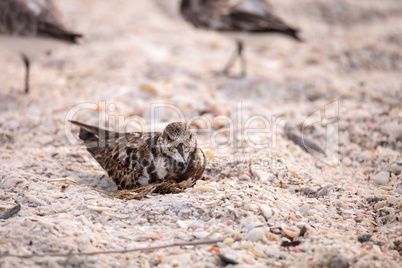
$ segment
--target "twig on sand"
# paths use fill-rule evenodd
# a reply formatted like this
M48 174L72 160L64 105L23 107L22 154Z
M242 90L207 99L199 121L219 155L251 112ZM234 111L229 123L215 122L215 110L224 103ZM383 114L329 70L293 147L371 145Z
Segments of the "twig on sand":
M175 182L171 181L167 181L159 183L155 183L143 186L128 190L119 190L118 192L109 194L93 187L79 184L72 179L64 179L60 180L45 180L48 182L63 182L74 185L80 187L86 187L98 192L106 195L110 197L115 198L126 200L131 200L133 199L140 200L151 194L176 194L182 192L189 187L185 181L180 183Z
M0 212L0 219L6 219L11 218L11 217L19 212L21 208L21 206L22 205L18 204L10 209L5 210Z
M115 254L123 254L132 252L157 250L171 247L192 246L221 243L225 239L220 239L218 240L212 240L200 241L186 242L176 243L164 245L148 247L137 248L122 250L100 251L91 252L61 253L36 254L21 255L15 254L0 254L0 258L12 257L19 258L47 257L60 257L83 256L92 256L96 255ZM234 241L240 241L239 237Z
M182 192L188 187L183 183L179 183L167 181L166 182L156 183L151 184L139 187L129 190L121 190L111 196L120 199L128 200L135 199L139 200L142 199L148 195L155 193L156 194L168 194L172 193L174 194Z
M286 125L284 131L285 129L285 134L287 138L302 148L307 152L309 152L309 149L322 154L325 156L325 151L318 145L312 140L308 138L303 136L296 128L288 125Z

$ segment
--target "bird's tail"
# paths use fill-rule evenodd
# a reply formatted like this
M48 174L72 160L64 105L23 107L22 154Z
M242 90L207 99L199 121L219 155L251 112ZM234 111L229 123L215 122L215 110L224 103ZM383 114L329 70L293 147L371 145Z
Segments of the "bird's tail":
M284 33L291 37L300 42L304 42L304 41L299 35L299 30L292 28L288 28Z
M47 23L48 24L45 23L38 29L38 33L58 40L67 42L72 44L76 44L78 43L78 39L82 37L82 35L77 33L71 32L60 27L60 26Z
M97 139L102 138L106 138L115 133L98 127L85 124L77 121L70 120L68 121L80 127L79 138L85 142L85 141Z

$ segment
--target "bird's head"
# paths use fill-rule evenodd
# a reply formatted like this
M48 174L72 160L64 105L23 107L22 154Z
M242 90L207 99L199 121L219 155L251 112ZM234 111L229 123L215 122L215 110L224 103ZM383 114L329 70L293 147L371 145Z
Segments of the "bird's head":
M184 123L178 122L168 124L161 135L161 149L164 154L172 158L176 161L180 163L187 163L189 157L197 148L197 142L195 138L188 125Z

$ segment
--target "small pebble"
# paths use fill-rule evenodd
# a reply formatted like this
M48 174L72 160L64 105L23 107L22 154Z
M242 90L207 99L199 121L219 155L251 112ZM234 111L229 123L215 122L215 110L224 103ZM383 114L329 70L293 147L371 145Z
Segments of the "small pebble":
M253 243L250 241L241 241L240 246L242 249L248 249L253 247Z
M19 129L20 123L17 121L13 120L9 122L8 126L10 130L16 130L18 127Z
M342 163L346 166L350 166L352 164L352 160L348 157L345 157L342 161Z
M305 189L304 187L302 191L303 193L303 194L309 197L311 197L315 196L315 192L311 189L309 187L305 187Z
M328 268L346 268L350 267L347 260L340 256L336 256L330 260L328 264Z
M207 183L205 181L201 180L197 180L196 182L196 186L203 186Z
M385 201L381 201L377 203L377 204L373 207L377 210L386 206L387 202Z
M262 228L255 228L250 231L249 231L247 235L247 239L253 242L254 242L258 241L262 239L264 235L264 232Z
M258 206L255 204L246 204L244 208L245 210L254 212L258 212Z
M174 254L166 256L163 258L163 262L172 265L173 267L177 267L185 263L187 263L191 262L191 254L189 253L183 253L185 254L174 255Z
M282 228L283 231L286 236L293 239L294 238L299 236L300 234L300 229L298 227L294 226L291 227L283 225Z
M290 211L290 207L288 205L281 201L278 200L275 202L279 210L281 210L283 212L288 212Z
M139 88L144 92L149 93L156 95L158 94L158 92L157 88L152 85L148 84L141 84L140 86L139 84Z
M265 218L267 219L271 218L272 214L272 210L269 206L264 204L261 204L259 205L262 212Z
M385 171L383 171L372 177L372 181L378 185L383 185L387 184L390 180L390 173Z
M400 174L402 171L402 162L397 162L399 163L395 163L389 166L387 170L388 171L396 175Z
M43 145L49 144L53 141L53 137L52 136L48 136L46 135L39 138L39 143Z
M366 199L367 203L371 203L373 202L377 203L377 202L385 200L384 198L374 197L370 197Z
M315 209L310 209L308 212L309 215L315 215L319 212Z
M331 185L328 185L319 190L316 194L316 198L318 198L323 197L327 195L329 191L332 187Z
M362 243L367 241L370 240L371 236L372 238L372 234L363 234L365 235L360 235L357 237L358 241Z
M265 182L274 180L276 178L273 174L267 173L261 170L258 170L254 171L254 174L260 181Z
M231 168L230 167L226 167L224 170L223 169L221 173L226 176L228 176L231 172Z
M233 245L234 241L234 239L232 238L226 238L223 242L225 245L229 246L229 247Z
M252 179L247 175L244 174L240 176L239 179L241 181L249 181Z
M387 198L388 203L392 205L396 204L398 202L398 198L395 197L395 196L391 196Z
M302 214L306 213L309 209L309 205L307 204L303 204L301 207L300 205L299 212Z
M196 238L203 239L207 238L210 234L209 232L195 232L194 235Z

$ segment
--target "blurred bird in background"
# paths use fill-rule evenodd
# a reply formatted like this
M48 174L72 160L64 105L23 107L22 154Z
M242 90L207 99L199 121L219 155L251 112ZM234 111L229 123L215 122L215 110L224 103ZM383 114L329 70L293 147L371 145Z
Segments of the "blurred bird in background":
M58 19L58 14L53 3L49 0L0 0L0 44L9 48L20 54L26 67L25 82L25 92L28 93L30 88L30 61L33 56L41 53L48 52L62 44L76 44L78 40L82 35L67 30Z
M272 7L264 0L181 0L180 11L182 16L190 23L197 28L213 30L229 36L236 40L237 47L236 51L223 70L223 75L230 76L230 70L239 58L241 66L241 73L235 77L244 77L246 74L246 62L243 54L244 44L250 42L267 44L265 33L279 33L290 37L298 41L302 41L298 34L298 30L289 26L276 16L272 14Z

